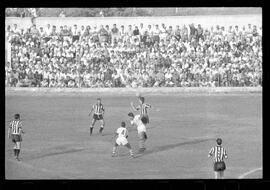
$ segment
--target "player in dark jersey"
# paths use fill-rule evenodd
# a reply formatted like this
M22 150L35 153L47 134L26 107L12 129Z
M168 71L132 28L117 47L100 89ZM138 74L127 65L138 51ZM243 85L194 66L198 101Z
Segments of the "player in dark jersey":
M133 102L131 102L131 106L134 111L140 111L140 116L141 118L144 117L146 118L146 122L148 125L149 121L149 117L147 111L148 108L151 108L151 105L150 104L146 104L145 102L145 98L141 96L138 96L138 98L140 103L136 108L133 104Z
M214 156L214 165L215 179L222 179L224 176L224 172L226 168L225 161L224 163L224 158L227 158L227 153L225 149L221 146L222 142L222 140L223 139L219 138L215 141L217 142L217 146L211 148L210 153L209 151L208 157Z
M104 115L105 111L104 107L101 103L101 98L98 98L97 101L97 103L93 105L91 110L89 114L89 116L93 113L93 117L92 122L90 128L90 135L92 135L93 128L95 124L96 121L99 120L101 121L101 124L99 132L101 135L105 125L104 119Z
M11 137L13 144L14 142L14 155L17 160L20 161L19 156L20 151L21 147L22 138L21 134L25 132L22 129L22 123L20 119L20 114L15 114L14 116L14 120L10 122L8 132L8 136L9 140Z

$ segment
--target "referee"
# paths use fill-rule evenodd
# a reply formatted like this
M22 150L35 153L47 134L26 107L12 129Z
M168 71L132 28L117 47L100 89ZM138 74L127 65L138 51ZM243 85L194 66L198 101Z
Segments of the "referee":
M217 146L211 148L210 153L209 151L208 157L214 157L214 167L215 179L223 179L224 175L224 170L225 172L226 166L224 160L224 158L227 158L227 154L226 149L221 146L222 142L222 140L223 139L219 138L215 141L217 142Z
M99 120L101 121L101 124L99 132L101 135L104 128L105 123L104 120L104 114L105 110L101 102L101 98L97 98L97 103L93 105L91 110L89 114L89 116L91 115L94 110L94 112L92 122L90 128L90 137L92 134L93 128L95 124L96 121Z
M14 116L14 120L10 122L8 132L8 136L9 140L11 137L13 144L14 142L14 155L16 160L20 161L19 156L20 151L21 147L22 136L21 136L24 131L22 129L22 123L20 119L20 114L15 114Z

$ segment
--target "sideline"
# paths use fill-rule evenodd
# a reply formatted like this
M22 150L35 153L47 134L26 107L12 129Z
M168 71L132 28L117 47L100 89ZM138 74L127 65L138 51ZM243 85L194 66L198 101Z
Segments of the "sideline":
M257 168L249 171L239 176L238 179L242 179L246 177L248 175L257 171L262 170L262 167L258 168Z

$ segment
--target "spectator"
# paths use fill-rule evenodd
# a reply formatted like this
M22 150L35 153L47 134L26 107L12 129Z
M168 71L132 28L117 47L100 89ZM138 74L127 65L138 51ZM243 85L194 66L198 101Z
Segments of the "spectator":
M210 28L204 28L199 24L196 28L193 24L189 25L190 32L185 25L173 27L161 23L161 30L156 24L153 30L150 24L146 30L141 23L139 28L129 25L127 31L123 25L119 31L116 24L111 29L107 26L98 30L96 26L81 26L79 30L75 24L72 29L65 25L58 27L49 25L37 29L35 25L30 28L18 28L16 24L6 31L11 47L11 64L6 67L6 80L9 86L61 87L75 88L86 87L158 87L165 86L169 87L192 86L255 86L262 85L262 38L261 27L249 25L245 27L231 26L227 28L218 25Z

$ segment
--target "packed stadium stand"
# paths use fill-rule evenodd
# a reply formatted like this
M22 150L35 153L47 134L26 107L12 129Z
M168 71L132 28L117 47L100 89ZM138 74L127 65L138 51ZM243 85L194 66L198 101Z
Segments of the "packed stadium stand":
M10 47L10 62L6 62L5 74L6 86L15 87L35 87L86 88L109 87L215 87L224 86L228 87L241 86L262 86L262 27L250 24L241 26L234 25L228 26L215 25L209 28L203 27L199 24L180 25L172 26L163 24L151 25L142 23L137 26L131 25L127 26L113 24L104 26L87 25L83 26L74 24L73 26L62 25L61 27L48 24L39 28L34 24L29 28L19 28L16 24L7 26L6 34Z

